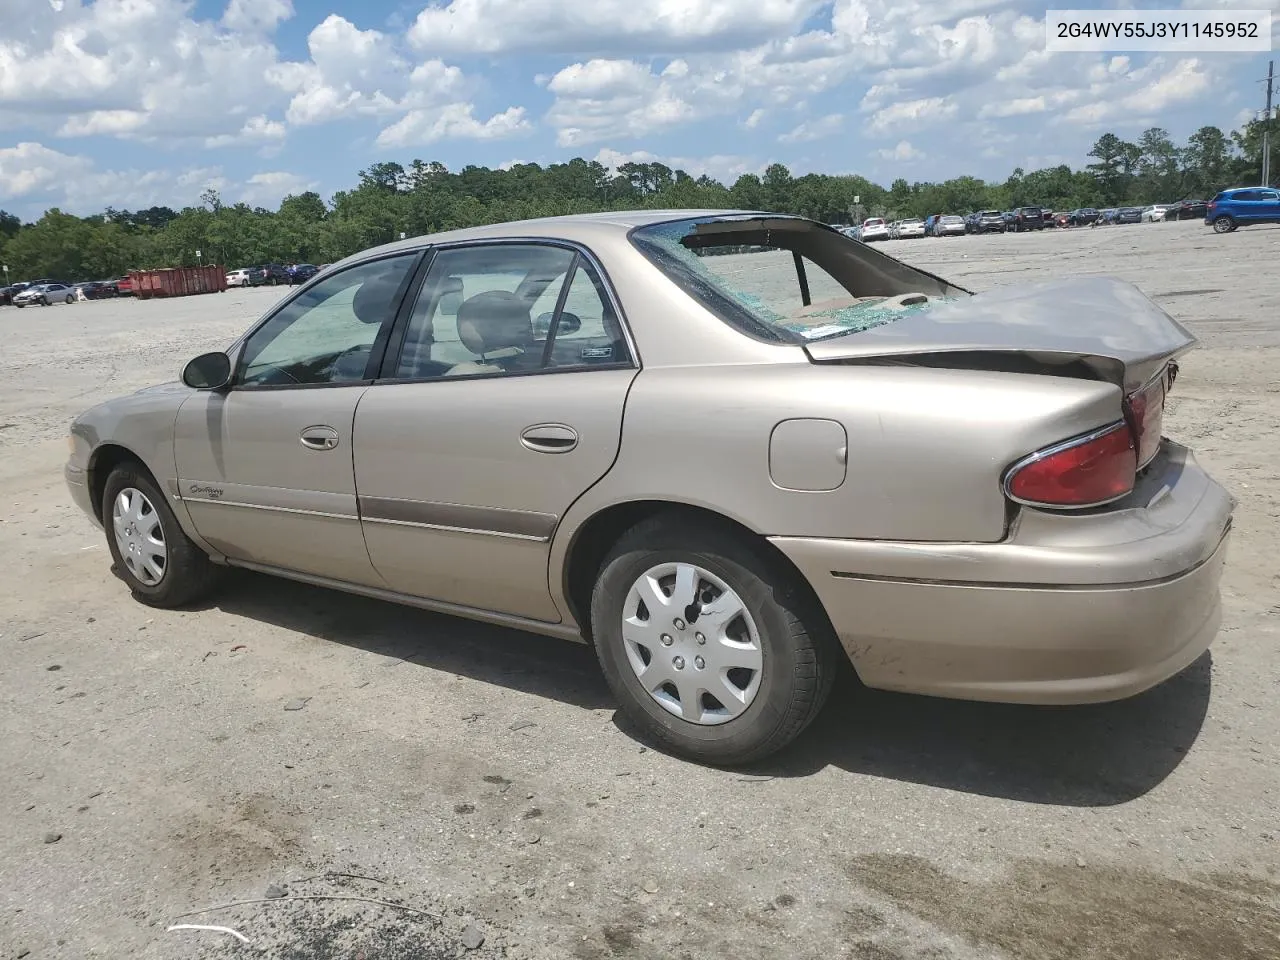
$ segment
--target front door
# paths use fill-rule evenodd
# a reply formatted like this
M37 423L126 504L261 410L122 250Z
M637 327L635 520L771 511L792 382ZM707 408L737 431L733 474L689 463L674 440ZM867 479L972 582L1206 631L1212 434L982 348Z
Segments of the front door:
M198 392L182 405L176 422L175 449L180 494L201 537L230 559L356 583L382 585L368 558L359 521L352 456L352 426L358 403L366 392L418 256L417 252L368 262L340 271L291 299L246 338L230 390Z
M611 297L598 271L573 249L547 243L461 245L437 251L410 317L401 351L361 400L355 419L355 468L366 540L373 565L392 589L415 596L551 622L561 619L548 589L549 549L556 525L572 503L609 470L617 454L626 392L637 370Z

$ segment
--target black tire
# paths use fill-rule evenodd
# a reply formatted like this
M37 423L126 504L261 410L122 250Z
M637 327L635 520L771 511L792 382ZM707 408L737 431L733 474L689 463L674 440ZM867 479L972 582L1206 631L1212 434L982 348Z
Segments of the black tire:
M72 295L68 295L65 299L65 303L69 305L74 303L76 298Z
M602 563L591 597L592 638L605 676L625 715L648 736L672 752L701 763L728 766L759 760L786 747L814 720L826 700L835 677L839 647L826 616L806 585L767 553L762 544L708 522L668 515L646 520L626 533ZM736 592L757 626L763 662L758 693L740 716L716 725L703 725L680 718L657 703L640 683L628 660L622 634L623 607L632 586L645 571L668 562L692 562L717 577Z
M103 524L116 573L129 587L135 599L149 606L164 608L182 607L206 596L217 586L221 570L183 531L164 496L146 470L137 462L125 462L116 467L107 478L104 490L102 508ZM159 518L167 553L164 574L156 584L147 584L138 579L123 560L113 529L112 507L121 491L130 487L140 491L150 502Z
M1236 224L1233 218L1226 215L1222 215L1213 220L1212 225L1215 233L1223 234L1231 232L1236 229Z

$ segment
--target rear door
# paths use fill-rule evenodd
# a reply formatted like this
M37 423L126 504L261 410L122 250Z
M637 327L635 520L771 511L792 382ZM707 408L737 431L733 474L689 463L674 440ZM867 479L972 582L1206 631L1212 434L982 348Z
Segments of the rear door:
M618 451L625 397L638 368L619 310L600 268L574 247L529 241L517 243L475 243L441 248L434 256L403 332L403 343L358 405L354 428L355 472L366 542L373 565L391 589L418 597L549 622L561 620L548 587L549 550L555 527L573 502L611 468Z
M1259 189L1262 206L1260 219L1270 222L1280 222L1280 191L1273 189Z

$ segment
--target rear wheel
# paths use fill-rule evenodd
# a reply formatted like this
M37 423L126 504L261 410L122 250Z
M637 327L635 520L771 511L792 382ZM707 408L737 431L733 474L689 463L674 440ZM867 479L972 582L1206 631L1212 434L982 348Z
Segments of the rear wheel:
M65 299L65 303L69 305L75 302L75 296L68 294Z
M801 583L749 539L707 523L668 516L640 523L623 537L602 564L592 596L591 619L594 641L605 676L625 715L647 734L674 752L700 762L728 765L745 763L768 756L792 742L819 713L835 676L837 645L824 614Z
M1236 229L1236 224L1233 218L1227 215L1223 215L1216 218L1213 222L1213 228L1216 233L1223 234L1231 232Z
M118 572L128 585L137 600L147 605L164 608L178 607L203 597L216 585L219 569L186 535L156 484L139 464L128 462L116 467L108 477L104 489L102 512L110 551Z

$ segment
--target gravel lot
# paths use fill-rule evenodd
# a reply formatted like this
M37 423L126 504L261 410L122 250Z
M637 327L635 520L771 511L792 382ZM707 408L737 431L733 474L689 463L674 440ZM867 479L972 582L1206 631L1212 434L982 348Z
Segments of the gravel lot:
M887 243L883 248L974 288L1067 275L1110 273L1135 281L1203 340L1185 360L1166 419L1169 434L1190 446L1241 501L1225 581L1225 626L1210 655L1164 686L1125 703L1069 710L977 705L873 693L845 681L817 726L793 749L750 773L702 769L645 748L616 718L589 649L245 574L204 610L163 613L136 604L110 572L104 537L71 505L61 477L67 420L94 402L176 376L186 358L228 342L282 292L266 288L165 302L112 301L0 312L0 535L8 568L0 598L0 771L0 958L263 956L290 958L530 957L955 958L1234 960L1280 957L1279 578L1275 561L1280 510L1280 275L1280 228L1250 228L1221 238L1194 222ZM166 929L173 923L218 924L239 930L254 946L217 932ZM273 883L290 898L181 916L230 901L263 899Z

